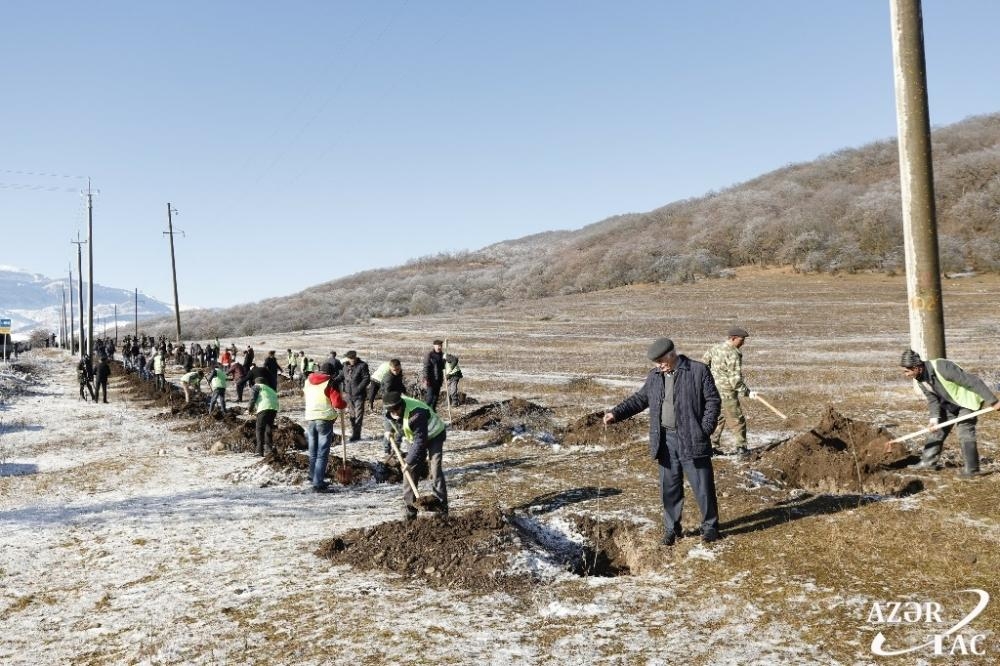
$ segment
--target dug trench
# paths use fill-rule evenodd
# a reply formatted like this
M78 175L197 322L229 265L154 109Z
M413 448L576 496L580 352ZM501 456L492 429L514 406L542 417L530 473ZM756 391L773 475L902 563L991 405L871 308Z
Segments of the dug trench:
M407 521L393 521L349 531L322 542L315 554L335 564L420 579L435 587L456 587L483 593L501 591L519 595L537 583L551 581L559 572L580 576L620 576L661 568L663 555L645 526L617 518L567 514L548 522L538 517L545 507L525 506L476 508L461 513ZM828 407L815 428L756 450L747 465L780 486L824 494L906 495L922 490L921 480L898 473L897 469L913 459L899 446L886 450L889 434L869 423L851 420ZM641 442L647 429L639 419L605 428L601 412L590 413L560 428L551 409L517 398L485 405L454 421L451 428L487 431L492 442L509 442L526 433L550 432L555 441L571 446L601 445L613 448ZM254 421L241 418L243 407L232 407L223 415L208 415L204 398L185 405L182 392L173 386L164 394L131 374L130 388L154 406L167 409L162 418L190 420L185 429L207 432L228 451L251 451L254 445ZM273 451L264 462L276 468L304 470L308 466L303 428L285 416L276 422ZM397 465L348 459L353 483L404 481ZM335 479L341 460L332 454L328 474ZM290 382L282 390L295 388Z
M157 390L152 382L140 379L136 373L126 373L120 363L115 363L117 376L124 379L123 390L145 408L162 410L157 419L181 422L174 428L179 431L203 433L206 437L205 448L214 453L228 452L239 453L253 452L256 448L255 419L240 417L249 414L243 406L228 407L225 412L216 411L210 415L208 411L208 394L192 392L190 403L185 401L183 390L169 382L165 391ZM307 439L303 427L286 416L279 416L275 422L272 434L273 449L263 458L263 463L290 478L304 478L308 467ZM340 435L334 433L326 475L332 479L347 478L351 486L370 482L402 484L403 478L398 464L365 461L351 457L347 458L347 476L339 471L345 466L342 456L336 455L341 445ZM286 396L298 390L294 383L282 377L278 395Z

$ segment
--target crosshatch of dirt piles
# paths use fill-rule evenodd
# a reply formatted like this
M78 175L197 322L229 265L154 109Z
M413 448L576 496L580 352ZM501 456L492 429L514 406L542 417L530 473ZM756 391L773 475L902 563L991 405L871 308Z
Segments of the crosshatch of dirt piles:
M502 428L512 428L518 425L527 426L534 430L545 428L551 430L551 421L553 413L551 409L516 397L511 399L486 404L453 421L450 427L461 430L488 430Z
M569 424L562 433L561 442L566 445L593 445L597 444L617 446L626 444L648 435L648 426L642 419L631 419L623 422L605 426L603 422L604 410L591 413Z
M435 587L457 587L483 593L499 591L513 594L525 592L538 582L537 575L526 569L512 569L511 564L517 555L532 551L555 566L575 575L610 577L630 574L635 569L654 568L644 560L658 559L646 539L641 539L636 525L579 516L572 520L584 539L581 543L537 524L532 518L495 508L473 510L460 515L384 523L364 529L355 529L321 543L315 554L336 564L346 564L361 570L377 570L423 580Z
M923 484L916 478L903 476L893 471L912 460L898 445L886 453L885 444L891 438L884 430L866 422L853 420L828 407L819 424L810 430L782 442L757 455L753 465L767 476L785 484L821 493L870 493L886 495L904 495L923 490Z

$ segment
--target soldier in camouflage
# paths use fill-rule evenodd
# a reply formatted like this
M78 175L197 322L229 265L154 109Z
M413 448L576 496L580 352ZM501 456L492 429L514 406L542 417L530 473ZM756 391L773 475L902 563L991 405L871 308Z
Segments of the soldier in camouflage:
M712 447L717 450L721 450L721 438L726 425L727 416L735 425L735 435L737 440L735 454L742 455L747 453L746 421L739 399L740 395L755 398L756 394L747 387L742 376L742 354L740 350L749 334L744 328L735 327L728 330L726 340L710 348L703 357L703 361L710 369L723 404L719 416L717 426L711 437Z

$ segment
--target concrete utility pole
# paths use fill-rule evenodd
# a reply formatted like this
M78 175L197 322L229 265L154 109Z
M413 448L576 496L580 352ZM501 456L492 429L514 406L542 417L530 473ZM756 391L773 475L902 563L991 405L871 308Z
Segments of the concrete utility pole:
M135 334L136 342L138 339L138 291L135 287L134 323L135 327Z
M82 261L82 244L87 244L88 241L80 241L78 232L78 241L70 241L78 246L78 284L79 292L80 314L80 349L81 357L84 353L84 328L83 305Z
M174 232L172 226L172 215L179 212L172 208L170 202L167 203L168 225L168 231L162 233L169 236L172 268L174 297L176 328L176 341L178 345L181 343L181 327L179 309L179 304L174 245ZM182 230L176 233L183 234Z
M89 262L88 275L89 279L88 290L88 326L87 349L88 356L93 353L93 329L94 325L93 306L93 290L94 286L93 267L93 227L92 204L92 192L90 184L90 179L88 179L87 199L88 207L88 246ZM81 302L81 313L82 311L82 300Z
M894 74L896 100L906 274L911 348L926 358L941 358L946 356L943 312L934 195L930 129L920 0L890 0Z

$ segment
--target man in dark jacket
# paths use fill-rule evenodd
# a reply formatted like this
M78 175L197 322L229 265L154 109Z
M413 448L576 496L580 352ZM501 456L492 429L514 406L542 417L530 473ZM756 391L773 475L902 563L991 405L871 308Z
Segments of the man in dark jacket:
M276 358L276 350L270 350L262 365L267 374L267 383L270 388L276 391L278 390L278 376L280 372L280 368Z
M343 367L344 379L344 391L348 404L352 429L352 434L348 441L353 442L360 441L365 411L365 403L370 380L370 373L367 363L360 359L355 351L351 350L345 354L346 362Z
M443 340L433 340L432 349L425 358L423 369L423 385L425 389L426 404L435 409L444 379L445 361L443 353Z
M665 534L661 544L671 546L682 534L683 472L692 488L702 515L701 532L703 541L707 543L718 540L718 509L711 458L712 451L710 437L716 426L721 404L720 396L707 366L677 353L670 338L660 338L652 343L647 352L648 358L656 364L639 390L604 415L604 424L625 420L649 408L650 412L649 454L660 464L660 488L663 507Z
M111 373L111 369L108 356L102 355L100 358L99 364L96 370L96 380L95 401L97 396L102 396L102 403L108 403L107 396L108 380Z
M930 414L930 427L935 428L927 437L920 461L914 467L937 469L944 442L954 425L937 428L937 424L972 413L988 406L1000 411L1000 402L980 378L963 370L959 365L946 359L930 359L924 362L916 351L908 350L902 354L901 365L905 377L916 381L927 400ZM979 474L979 457L976 438L976 417L957 423L959 442L963 455L965 466L960 476L970 478Z

